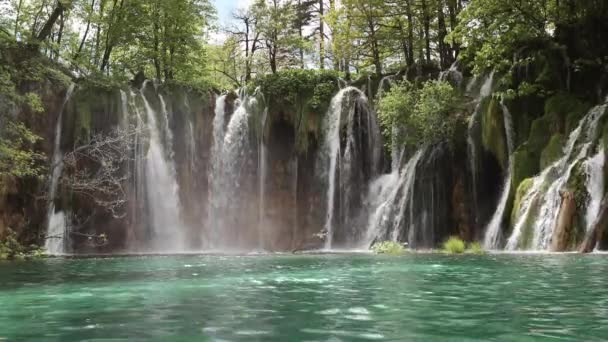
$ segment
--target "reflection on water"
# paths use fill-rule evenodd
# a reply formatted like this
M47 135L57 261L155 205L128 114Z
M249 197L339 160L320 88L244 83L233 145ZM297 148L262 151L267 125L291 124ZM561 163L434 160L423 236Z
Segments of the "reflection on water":
M288 341L444 340L531 340L542 339L599 340L608 336L608 257L595 255L498 255L451 257L439 255L412 255L396 258L362 255L308 255L304 256L184 256L93 259L57 259L23 263L0 263L0 339L37 341L124 340L132 341L180 337L184 340Z

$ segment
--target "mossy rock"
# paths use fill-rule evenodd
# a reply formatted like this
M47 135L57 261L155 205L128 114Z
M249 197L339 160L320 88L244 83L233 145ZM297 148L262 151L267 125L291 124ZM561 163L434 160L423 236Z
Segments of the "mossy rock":
M563 155L563 148L565 141L564 135L558 133L553 135L549 141L549 142L541 154L540 165L540 170L542 170L556 161Z
M481 122L482 132L482 142L484 149L490 152L495 156L503 170L506 170L508 166L508 148L505 135L504 120L501 108L500 103L497 99L492 98L488 100L485 110L484 109Z
M584 210L589 197L586 186L587 176L584 164L581 160L573 167L569 178L567 181L567 186L568 190L574 193L575 201L576 205L578 209Z
M517 221L522 200L534 183L534 177L529 177L531 178L527 178L520 182L519 186L517 188L511 214L511 221L514 225Z
M559 92L548 99L545 103L545 116L552 117L559 123L561 128L563 122L564 127L564 132L569 133L577 127L580 120L590 108L590 105L581 101L577 98L569 93Z
M538 197L530 204L530 209L521 229L520 238L518 242L518 248L524 250L530 248L534 234L534 224L540 208ZM520 183L517 189L513 207L511 213L511 230L513 230L518 222L521 207L524 197L527 195L534 183L535 178L527 178Z
M517 149L513 155L512 185L512 191L516 191L522 181L527 178L533 176L539 172L539 158L537 154L530 151L528 143L526 142Z
M539 158L542 151L548 143L552 135L560 132L560 123L558 118L554 115L550 114L546 115L535 120L532 123L529 136L527 143L528 147L528 150L536 154L537 154Z
M601 138L601 143L604 148L605 151L608 151L608 119L603 125L602 129Z

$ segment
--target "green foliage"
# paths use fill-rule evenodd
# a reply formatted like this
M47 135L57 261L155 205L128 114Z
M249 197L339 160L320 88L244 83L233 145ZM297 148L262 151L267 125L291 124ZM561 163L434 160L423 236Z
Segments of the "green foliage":
M253 93L258 87L264 95L267 106L275 112L286 111L294 121L293 123L297 130L297 145L300 150L306 150L308 143L308 128L311 113L316 113L312 118L320 119L325 113L333 96L338 90L338 74L334 71L291 69L269 74L255 78L248 86L248 92Z
M549 142L541 154L540 165L540 169L542 170L556 161L562 156L565 139L562 134L554 134L551 138Z
M0 241L0 260L11 260L15 259L18 260L34 258L41 258L46 256L45 252L36 245L24 246L19 242L17 234L12 230L8 229L6 237Z
M394 127L403 128L404 134L398 137L399 142L407 145L416 147L426 144L433 144L453 138L455 130L462 118L458 114L461 99L457 95L455 89L447 82L430 80L424 83L421 87L417 87L407 81L393 86L379 101L379 108L378 112L380 121L383 128L383 134L387 137L387 141L391 141L391 136Z
M407 252L404 246L397 242L391 241L384 241L375 243L374 243L371 249L374 253L378 254L397 255L401 255Z
M32 147L41 138L31 132L24 124L6 119L6 127L0 127L0 176L31 177L43 176L45 169L43 163L45 156L33 150Z
M454 236L451 236L443 245L443 252L450 254L461 254L465 252L466 248L465 249L466 246L464 241L458 237Z
M508 148L505 133L503 113L502 112L499 100L495 98L485 100L488 105L482 114L482 143L485 149L490 152L495 156L503 170L508 169Z
M477 242L472 242L468 244L466 252L470 254L474 254L479 255L485 254L486 252L483 248L481 244L482 243L475 241Z
M258 77L251 83L248 86L250 93L259 86L269 104L284 108L293 108L304 107L310 110L321 110L328 107L331 99L338 89L338 80L339 74L334 71L299 69L284 70L279 72Z

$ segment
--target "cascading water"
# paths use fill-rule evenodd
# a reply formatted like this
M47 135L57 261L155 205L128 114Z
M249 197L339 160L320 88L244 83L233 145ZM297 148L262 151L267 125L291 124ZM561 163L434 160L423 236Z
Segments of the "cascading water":
M259 150L258 163L258 173L259 181L258 179L259 191L259 207L258 212L259 216L258 229L259 230L258 237L259 238L258 247L262 250L265 248L264 243L265 240L263 235L266 223L265 217L266 205L265 201L266 199L266 194L267 154L267 148L264 139L264 133L266 129L266 123L268 115L268 110L267 108L262 112L261 125L261 131L258 143Z
M324 126L327 130L324 148L325 152L329 158L328 179L327 202L327 212L326 221L324 226L324 230L326 234L325 245L325 249L331 249L333 240L334 230L334 219L336 187L336 177L340 181L339 174L341 170L339 160L341 155L340 146L340 131L342 123L343 100L347 99L348 93L353 92L362 93L354 87L348 87L339 91L331 101L329 109L325 119Z
M163 108L163 126L158 126L156 113L148 101L144 93L147 83L146 81L142 88L141 93L147 120L147 128L149 132L149 144L145 164L145 174L147 189L147 196L153 234L151 244L155 251L169 251L178 252L184 250L185 240L183 229L183 224L181 220L178 184L176 178L175 166L172 159L173 152L163 146L161 138L161 128L163 129L162 133L166 138L167 145L172 147L172 135L169 131L167 113L162 95L158 97Z
M49 186L48 199L49 203L47 211L47 232L45 242L45 248L47 253L53 255L62 254L66 252L66 241L69 237L66 234L67 223L64 211L55 212L55 203L59 182L63 169L63 153L61 149L61 143L63 119L63 112L75 89L75 84L71 84L67 91L63 102L59 110L55 128L54 147L51 166L51 176Z
M213 142L211 148L211 160L209 173L210 175L210 198L208 202L207 217L206 227L209 235L204 239L208 244L207 248L213 248L213 242L218 240L219 233L217 230L219 216L217 213L221 206L221 190L222 192L221 175L222 169L221 164L222 153L225 131L225 114L226 95L222 95L216 98L214 119L213 120Z
M463 73L458 70L459 62L457 59L450 67L449 69L444 71L440 72L439 76L439 80L441 81L445 81L450 82L456 86L460 86L463 80Z
M362 241L362 248L368 248L376 239L389 239L393 241L399 240L401 230L405 228L412 229L413 193L413 188L415 183L416 169L426 149L420 149L412 156L401 170L398 168L392 171L390 174L381 176L372 183L369 194L369 201L371 205L371 214L368 221L365 237ZM411 219L406 223L407 218Z
M360 240L365 233L364 226L360 224L361 212L371 179L375 178L378 172L381 154L380 149L382 145L380 134L375 115L364 93L353 87L348 87L339 91L332 100L322 126L324 130L324 141L320 151L318 164L327 183L326 201L326 218L323 228L326 249L338 248L349 248L360 244Z
M324 124L327 130L324 147L329 158L328 180L327 201L327 213L324 229L326 235L325 244L325 249L331 249L333 237L333 221L335 201L336 177L340 170L338 160L340 156L340 131L342 111L342 106L347 93L353 91L360 91L352 87L348 87L341 90L331 101L330 105Z
M511 250L521 249L546 250L551 240L554 229L556 225L562 201L561 192L570 177L572 171L577 164L587 158L597 134L598 123L605 113L608 104L593 107L580 122L578 126L570 135L562 157L543 171L539 176L535 177L532 185L522 200L518 214L518 218L512 234L507 243L506 249ZM525 236L531 236L531 241L525 241Z
M478 202L478 163L479 165L478 156L478 152L477 137L479 129L483 106L481 104L483 99L491 95L493 82L494 73L491 73L485 80L475 101L476 105L473 115L469 124L468 131L467 142L469 166L470 168L472 184L473 203L475 215L473 216L475 220L475 224L477 224L479 207Z
M513 128L511 113L506 106L503 98L500 103L502 109L503 119L508 150L508 165L507 174L500 199L496 210L490 222L486 228L486 234L484 240L484 248L489 250L498 249L502 238L502 224L510 193L513 167L512 155L514 151Z
M257 222L251 223L247 212L251 206L244 197L251 194L250 164L251 156L250 132L249 121L250 117L248 108L256 105L255 97L251 100L243 90L236 104L237 108L232 115L224 133L225 120L224 105L221 98L217 99L216 116L214 123L214 138L212 175L213 179L210 203L211 207L209 223L207 229L212 232L208 244L209 249L242 248L250 248L253 241L252 228L256 231L257 240L259 241L259 235L256 228Z
M589 199L586 210L585 218L586 226L586 230L589 231L593 228L593 225L600 211L605 186L604 181L605 151L603 146L600 146L596 155L584 162L585 171L587 176L586 184L586 188L589 195Z

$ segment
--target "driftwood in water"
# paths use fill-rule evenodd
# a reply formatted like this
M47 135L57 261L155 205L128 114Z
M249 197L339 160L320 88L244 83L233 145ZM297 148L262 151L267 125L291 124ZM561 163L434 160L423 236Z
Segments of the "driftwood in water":
M603 199L601 205L600 211L591 229L587 232L585 237L579 248L579 252L584 253L588 253L592 252L596 245L598 241L600 241L605 231L608 224L608 194L606 194Z
M569 234L571 230L576 212L576 204L573 192L565 191L561 193L562 202L553 236L551 246L551 251L559 252L560 251L564 251L568 248Z

